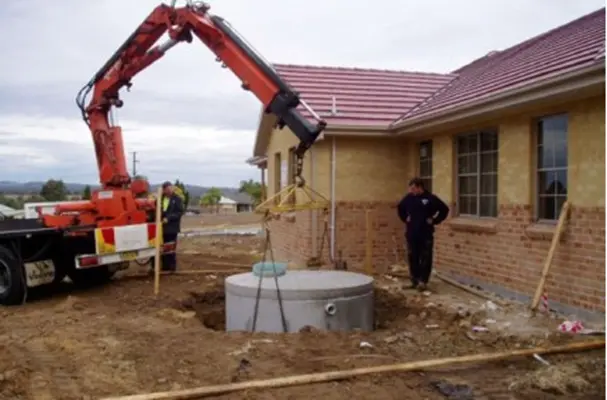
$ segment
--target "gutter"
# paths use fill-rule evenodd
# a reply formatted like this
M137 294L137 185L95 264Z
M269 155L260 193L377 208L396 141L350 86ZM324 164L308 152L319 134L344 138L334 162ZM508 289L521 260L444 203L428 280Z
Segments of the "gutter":
M326 131L329 135L337 133L341 134L346 133L350 134L364 133L368 135L379 134L385 134L390 133L391 129L389 125L355 125L357 126L349 125L336 125L328 123Z
M254 156L245 160L246 163L251 166L259 166L264 163L267 162L267 157L265 156Z
M564 74L559 74L549 78L545 78L533 83L526 82L508 90L464 104L418 117L407 118L397 123L392 124L390 128L398 135L425 128L430 128L437 125L479 115L517 105L526 102L537 100L551 96L580 89L605 82L605 61Z
M260 109L259 119L258 121L256 133L254 146L253 147L255 156L260 156L264 152L259 152L259 147L264 144L259 141L265 136L262 131L268 126L262 122L267 118L273 118L273 120L267 122L271 122L271 127L275 125L276 120L276 116L272 114L266 114L263 105Z

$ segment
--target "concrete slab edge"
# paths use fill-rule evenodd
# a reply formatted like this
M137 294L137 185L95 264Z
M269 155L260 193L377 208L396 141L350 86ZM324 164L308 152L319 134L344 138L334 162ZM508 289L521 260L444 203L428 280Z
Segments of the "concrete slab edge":
M457 281L463 284L477 286L488 292L491 292L507 300L518 302L526 304L531 304L532 296L511 290L499 285L487 283L475 278L457 274L449 273L438 270L441 274ZM549 301L549 305L550 309L567 318L573 318L592 323L605 323L605 313L590 311L585 309L564 304L554 301Z

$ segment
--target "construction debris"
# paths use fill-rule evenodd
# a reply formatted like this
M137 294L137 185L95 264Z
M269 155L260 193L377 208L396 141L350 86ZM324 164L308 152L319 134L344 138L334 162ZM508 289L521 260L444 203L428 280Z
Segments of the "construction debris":
M445 380L441 380L430 383L435 387L437 391L447 398L449 400L474 400L474 394L472 388L467 385L463 384L454 384Z
M378 275L374 293L376 332L325 332L321 329L308 327L292 335L225 333L224 271L242 271L234 265L253 265L251 251L261 247L261 239L257 237L238 238L227 236L184 238L181 243L179 258L182 273L163 278L163 290L157 298L150 296L150 276L130 280L130 273L117 277L115 284L88 296L67 290L64 299L36 302L36 306L18 310L1 309L0 342L5 344L5 355L0 361L0 398L20 398L32 400L41 394L49 398L70 398L95 399L129 393L139 387L151 392L177 392L204 384L233 383L245 384L251 380L272 377L277 370L289 375L367 368L385 363L401 363L415 360L453 358L463 354L496 353L513 349L546 348L583 339L586 329L574 335L560 333L555 329L561 321L543 314L533 319L525 306L513 303L503 307L494 299L481 299L437 279L431 282L431 298L419 292L402 290L403 279L388 279ZM439 380L454 385L469 385L477 396L492 388L507 398L513 378L546 366L534 355L528 355L525 363L491 363L461 380L455 380L442 369L398 376L396 385L385 385L386 379L370 377L363 383L320 385L312 389L321 397L330 397L335 390L343 398L354 384L360 397L371 398L379 389L393 397L407 400L425 398L432 381ZM582 388L582 397L592 398L604 376L604 369L580 367L580 378L592 384ZM587 360L602 361L600 350L588 354L543 359L555 366ZM277 395L297 399L308 398L311 388L302 386L285 389ZM516 391L519 398L542 398L535 387L521 385ZM91 379L85 384L70 378L74 371L87 370ZM21 369L19 365L35 365L35 370ZM475 326L490 329L483 332L473 332ZM403 393L402 381L410 388L410 393ZM29 382L35 382L36 395L32 394ZM589 319L584 325L595 328ZM142 266L137 271L144 272L147 266Z
M537 389L547 393L558 395L565 395L573 393L578 393L588 388L590 384L582 375L581 369L576 365L566 364L568 365L547 365L529 374L524 375L511 383L509 389L515 392L521 391L525 389Z
M534 354L549 354L571 352L604 348L605 340L576 343L548 348L538 348L508 351L503 353L481 354L422 361L416 361L405 363L338 371L324 372L263 380L256 380L238 383L209 386L183 390L117 397L108 397L103 400L185 400L213 396L251 389L272 388L284 387L342 380L359 376L391 372L401 372L422 370L453 365L505 360L517 357L530 356Z

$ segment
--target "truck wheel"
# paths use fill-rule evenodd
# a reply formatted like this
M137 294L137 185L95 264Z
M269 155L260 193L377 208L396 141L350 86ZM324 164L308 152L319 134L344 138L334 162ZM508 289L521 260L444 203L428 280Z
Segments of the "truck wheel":
M24 272L19 262L7 248L0 246L0 304L5 305L15 305L22 304L27 290L24 278Z
M73 268L69 273L68 271L68 276L75 285L79 287L88 288L104 284L108 282L114 274L107 265L86 269L77 269Z

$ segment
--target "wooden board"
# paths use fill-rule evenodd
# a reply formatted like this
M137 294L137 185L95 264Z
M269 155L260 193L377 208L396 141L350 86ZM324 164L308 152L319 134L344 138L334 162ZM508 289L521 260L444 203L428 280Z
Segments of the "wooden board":
M551 267L558 243L559 243L568 214L570 205L569 201L565 201L561 209L556 229L553 235L551 245L543 267L542 274L538 283L531 305L531 309L533 310L537 309L539 303L543 292L548 274Z

